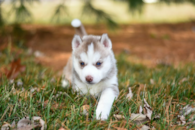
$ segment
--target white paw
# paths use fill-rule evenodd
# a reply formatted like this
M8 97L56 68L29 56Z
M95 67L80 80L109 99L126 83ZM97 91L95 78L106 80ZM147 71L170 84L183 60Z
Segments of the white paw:
M109 115L110 114L106 112L102 110L103 111L96 110L96 119L99 120L107 120Z
M69 86L69 82L65 79L64 78L61 82L63 88L65 88Z

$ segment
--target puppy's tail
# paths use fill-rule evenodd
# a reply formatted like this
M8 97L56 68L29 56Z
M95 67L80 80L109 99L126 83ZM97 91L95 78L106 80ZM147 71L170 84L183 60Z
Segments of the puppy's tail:
M88 35L87 34L83 25L79 19L74 19L73 21L72 19L71 25L75 28L76 34L81 36L82 38L84 35Z

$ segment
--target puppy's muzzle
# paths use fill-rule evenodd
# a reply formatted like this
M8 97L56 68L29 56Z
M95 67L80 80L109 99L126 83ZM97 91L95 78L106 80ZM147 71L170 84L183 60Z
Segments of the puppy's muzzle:
M86 81L89 83L92 83L93 79L93 77L89 75L86 77Z

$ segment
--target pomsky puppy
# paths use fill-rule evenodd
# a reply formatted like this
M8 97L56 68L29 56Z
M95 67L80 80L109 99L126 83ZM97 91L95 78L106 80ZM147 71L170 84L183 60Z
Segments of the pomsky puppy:
M112 49L112 43L107 34L103 34L102 36L88 35L87 34L82 24L79 19L74 19L71 24L75 29L77 35L75 35L72 41L72 55L64 69L63 73L63 77L62 84L64 87L68 85L67 79L72 84L72 88L77 91L81 94L90 94L96 97L99 97L99 101L96 110L96 119L100 120L104 120L108 119L109 114L114 100L118 97L119 93L117 76L117 72L116 61Z

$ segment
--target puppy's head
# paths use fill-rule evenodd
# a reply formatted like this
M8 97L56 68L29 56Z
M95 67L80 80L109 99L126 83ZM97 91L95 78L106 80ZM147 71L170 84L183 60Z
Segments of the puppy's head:
M107 77L107 75L112 68L113 64L115 64L112 57L113 57L112 52L112 45L111 41L108 37L107 34L103 34L100 38L100 36L96 36L90 35L84 36L81 40L80 36L76 35L74 37L72 41L73 57L73 66L75 71L79 77L82 81L83 82L89 84L94 84L98 83L103 80Z

